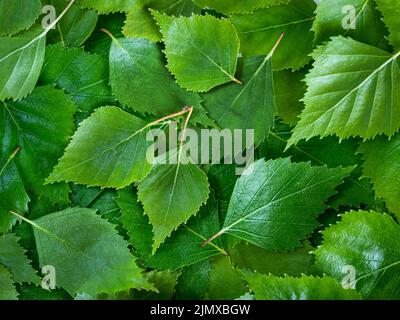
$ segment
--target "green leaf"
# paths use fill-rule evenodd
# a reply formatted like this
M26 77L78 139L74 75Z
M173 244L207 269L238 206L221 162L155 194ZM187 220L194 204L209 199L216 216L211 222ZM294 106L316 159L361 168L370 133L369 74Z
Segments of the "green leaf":
M25 190L22 180L14 161L10 157L3 160L3 156L0 159L0 233L6 233L12 226L16 220L14 216L9 213L10 211L14 211L22 213L26 213L28 210L29 197ZM4 117L0 117L0 128L5 128ZM0 146L1 153L6 155L6 149L5 151L3 142ZM0 132L0 136L3 140L6 133Z
M129 237L129 241L137 252L143 259L147 259L151 257L152 253L151 249L153 241L153 237L152 226L150 225L148 217L144 215L143 209L141 205L138 201L136 193L130 188L126 188L118 191L118 196L115 200L121 211L121 216L120 220Z
M399 167L400 147L400 134L396 134L393 138L388 141L386 137L381 136L371 141L365 142L360 146L359 150L363 155L364 162L363 167L363 175L371 179L376 196L384 199L390 211L400 217L400 191L399 187L400 175Z
M148 39L153 42L157 42L161 40L161 35L155 22L151 14L146 10L140 10L136 11L128 12L125 24L122 31L125 37L134 37Z
M165 241L151 258L147 260L147 265L157 269L173 269L194 264L214 256L223 254L226 255L225 251L221 248L222 245L220 241L208 245L200 249L201 243L214 233L218 231L219 227L219 221L216 203L212 195L206 205L201 207L199 212L193 217L186 224L182 226L167 239Z
M352 39L384 49L388 49L387 41L385 39L386 29L381 20L381 15L376 9L376 1L366 0L324 0L317 6L316 15L312 30L315 32L316 42L321 43L328 40L331 36L340 35L351 37ZM344 10L351 7L355 9L355 20L350 11Z
M245 284L239 272L233 268L228 257L219 257L213 262L212 267L210 274L209 285L206 294L205 299L210 300L229 300L236 299L246 293Z
M256 9L276 4L282 3L289 2L289 0L243 0L239 1L223 0L217 0L219 1L211 0L194 0L196 3L204 8L212 8L222 13L227 14L242 12L250 12Z
M2 142L1 148L5 154L10 154L18 145L22 150L15 156L15 162L23 179L25 187L30 189L40 196L44 195L55 203L68 197L69 189L67 185L61 184L54 186L43 186L45 177L49 174L66 146L74 128L73 117L75 106L69 97L59 90L49 87L37 87L31 95L21 101L15 102L7 101L0 104L0 122L2 126L1 138Z
M74 297L78 292L93 295L99 293L114 293L132 288L151 290L152 286L144 278L139 267L135 263L135 258L131 255L123 238L117 234L113 225L102 219L92 209L72 208L47 215L33 222L40 227L33 228L41 266L50 265L55 267L57 278L57 285L63 288Z
M258 145L267 135L274 122L275 112L274 94L273 79L271 61L271 54L264 57L258 57L241 60L239 64L240 78L244 81L244 85L232 83L219 88L216 88L203 96L204 100L204 106L211 116L222 129L240 129L244 130L249 129L254 129L254 139L255 145Z
M102 14L107 14L113 12L121 12L138 9L142 8L149 0L79 0L79 4L86 8L91 8L96 10Z
M148 216L144 215L143 209L137 201L137 196L132 190L127 189L119 191L119 196L116 201L122 212L121 221L124 227L128 232L130 242L146 262L147 265L160 270L173 269L194 264L210 257L222 253L220 247L211 245L201 249L198 246L208 237L218 231L219 225L218 214L215 200L211 197L208 201L207 205L201 207L199 213L190 219L187 224L182 226L169 237L160 247L152 257L153 232ZM220 246L221 242L216 244Z
M190 16L193 14L200 14L201 10L194 2L193 0L150 0L148 5L149 7L167 15L172 16L172 15L177 17L182 16Z
M38 286L24 284L18 287L19 297L18 295L19 300L72 300L72 297L63 290L61 289L56 289L49 291L42 288Z
M321 246L314 252L316 257L316 265L318 269L340 281L347 275L346 266L352 266L355 270L356 289L367 299L400 299L400 289L398 286L398 280L400 260L400 256L398 251L399 243L398 235L400 231L400 227L389 215L372 212L360 211L358 212L352 211L342 216L342 221L335 225L323 231L324 240Z
M396 50L400 50L400 34L399 36L400 23L398 18L400 14L400 7L397 1L389 0L375 0L379 10L383 13L383 21L388 28L390 33L388 37L387 37L390 43Z
M0 264L0 300L18 300L18 294L11 278L11 274L4 266Z
M262 159L252 164L243 174L237 182L230 201L228 211L221 231L216 236L226 233L238 237L268 250L282 250L293 249L301 245L300 241L312 232L319 224L316 220L317 216L326 209L324 203L328 197L335 193L334 188L341 183L344 178L353 168L343 168L329 169L325 167L314 167L307 163L292 163L286 158L266 162Z
M310 253L313 248L311 246L307 241L303 247L290 251L282 253L271 252L251 244L243 242L233 248L230 252L232 263L236 268L242 269L246 269L265 274L272 274L278 276L290 275L291 276L299 276L305 273L309 273L311 270L311 257Z
M211 270L211 266L210 260L205 260L189 266L182 269L181 273L178 279L178 282L176 286L176 299L181 300L198 300L203 299L206 292L208 288L209 282L209 277Z
M286 145L290 135L283 126L282 131L275 132L271 132L266 141L262 144L258 150L260 156L264 156L268 159L275 159L283 156L290 156L292 160L296 162L309 161L315 165L326 165L331 168L342 166L346 166L361 165L361 157L356 154L359 142L355 139L349 139L339 142L338 138L332 136L321 139L313 138L308 141L301 141L284 152ZM372 206L375 204L374 195L369 179L361 178L361 171L359 168L351 173L350 176L345 178L344 183L335 189L339 192L333 196L327 201L328 206L337 209L341 206L349 206L358 207L362 204Z
M45 44L46 40L45 35L40 25L36 27L12 37L0 37L0 102L10 98L17 100L26 97L34 88L38 79L43 64L45 52Z
M151 164L145 159L149 143L146 140L146 122L116 107L109 106L97 109L89 118L83 121L72 139L63 156L46 181L48 183L63 181L69 181L90 186L95 186L115 188L124 188L132 183L145 177L151 168Z
M13 234L8 234L0 238L0 264L2 264L8 268L11 271L13 280L18 283L27 282L36 284L40 283L39 278L36 274L35 270L31 266L30 262L25 255L25 251L18 242L19 239Z
M314 36L310 31L314 17L315 4L313 0L298 1L294 0L288 4L282 4L263 9L257 10L250 14L235 14L229 18L237 30L241 44L241 51L244 56L253 56L266 54L274 44L279 35L283 33L285 34L273 58L273 65L275 69L280 69L291 68L295 70L299 69L309 62L310 59L309 54L312 50L313 46ZM301 37L301 41L297 40Z
M65 49L59 44L46 47L46 52L45 63L40 77L40 81L45 84L55 84L60 88L65 89L65 92L72 97L78 107L78 113L79 120L84 119L90 115L95 108L106 105L111 105L115 103L115 99L111 94L111 90L108 84L109 78L108 63L106 59L99 55L95 54L86 54L82 48Z
M304 99L305 108L300 117L300 121L295 128L287 146L295 144L302 139L309 139L315 136L325 137L334 134L342 139L357 136L368 139L382 133L391 136L400 128L400 74L398 58L400 53L393 55L380 49L343 37L334 37L328 44L315 50L312 55L315 60L314 67L306 77L306 81L308 88Z
M277 116L285 123L291 125L295 125L304 106L303 102L301 101L306 91L304 83L302 81L305 75L303 71L294 72L290 70L281 70L273 73L274 80L275 92L276 93L275 100L277 111Z
M82 9L77 5L73 4L60 22L56 25L56 30L49 32L48 38L52 41L61 41L63 46L72 47L78 47L84 43L94 30L98 19L97 13L93 10ZM62 12L69 2L68 0L50 0L50 4L55 7L57 15Z
M191 91L205 92L219 85L232 81L239 82L234 76L236 71L239 48L239 39L233 26L227 19L219 19L210 15L173 18L152 11L155 18L161 29L165 46L165 53L168 60L168 67L171 72L176 78L179 85Z
M152 271L147 274L147 278L148 282L152 284L156 288L158 292L154 292L146 291L147 292L139 291L135 292L132 297L135 300L171 300L174 294L175 288L180 272L168 270L162 271Z
M154 234L153 253L167 237L183 223L184 223L193 215L197 213L201 206L208 199L209 191L209 186L207 178L203 171L193 163L184 164L178 161L178 164L155 164L148 176L138 183L138 198L143 203L144 211L152 224Z
M40 15L42 6L40 0L0 0L0 35L13 34L17 33L32 26L35 21Z
M152 114L159 117L168 115L185 106L194 106L194 111L192 122L200 122L206 126L211 123L201 105L201 99L199 95L192 92L188 92L177 85L165 66L161 51L157 45L145 39L125 38L114 40L110 50L110 80L113 93L120 102L138 112Z
M316 277L303 275L302 277L297 278L286 276L282 278L269 275L244 273L244 276L255 296L256 300L357 300L361 298L355 290L349 289L344 289L332 278L324 276L320 278Z

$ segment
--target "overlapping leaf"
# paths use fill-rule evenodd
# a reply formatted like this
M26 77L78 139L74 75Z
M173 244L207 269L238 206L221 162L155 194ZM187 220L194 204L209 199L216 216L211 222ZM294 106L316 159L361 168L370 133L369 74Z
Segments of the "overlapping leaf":
M45 46L46 38L40 25L36 27L12 37L0 37L0 102L10 98L17 100L26 97L34 88L38 79L43 64L45 52Z
M309 139L315 136L325 137L331 135L335 135L342 139L357 136L367 139L383 133L391 137L400 128L400 92L399 88L400 72L398 59L400 52L394 55L380 49L343 37L334 37L328 44L315 50L312 55L316 60L313 68L307 76L306 81L308 88L304 99L305 107L289 141L288 145L296 144L300 139Z
M270 275L254 274L245 273L245 278L249 283L249 287L255 294L255 298L258 300L356 300L360 299L359 293L352 289L344 289L335 279L325 276L320 278L311 276L303 276L299 278L295 278L287 276L281 278Z
M35 20L39 17L41 10L41 4L40 0L28 0L12 1L2 0L0 3L0 35L10 34L14 34L22 30L27 29L34 24Z
M198 213L188 221L186 225L182 226L167 239L152 256L152 250L153 236L152 227L149 222L149 218L145 215L132 190L127 189L119 191L119 196L116 200L122 212L121 222L128 233L131 242L134 247L143 258L148 266L161 270L170 269L191 265L208 258L222 253L221 242L199 249L199 245L206 239L219 230L219 222L215 200L211 197L206 205L202 207Z
M241 52L246 56L262 55L267 53L273 45L280 34L284 33L285 35L273 58L274 66L275 69L281 69L286 68L299 69L305 65L310 59L308 55L312 50L313 46L314 36L310 31L314 17L315 4L312 0L298 1L295 0L287 4L286 3L254 11L250 14L235 14L229 18L237 30L241 43ZM295 50L292 45L295 44ZM301 41L297 40L301 37Z
M97 23L98 17L95 11L80 8L78 5L74 4L68 11L63 18L57 25L54 31L49 32L48 37L51 41L62 41L63 46L72 47L78 47L84 43L93 31ZM67 5L69 1L65 0L50 0L49 4L55 7L56 14L60 14Z
M14 159L24 183L25 188L29 188L39 195L44 195L54 202L62 201L68 197L69 187L63 184L52 186L44 186L44 181L63 152L73 131L73 115L76 108L70 98L61 91L48 87L37 87L31 95L21 101L15 102L7 101L0 104L0 123L2 123L1 140L1 150L6 155L10 155L18 145L21 149Z
M86 8L91 8L96 9L99 13L104 14L115 12L121 12L138 9L142 8L149 0L79 0L79 4Z
M230 201L228 210L223 227L217 235L226 233L231 234L266 249L279 250L293 249L300 246L300 241L312 232L319 224L315 219L325 208L324 203L330 195L335 193L334 188L341 183L344 177L350 172L352 168L343 168L329 169L325 167L313 167L308 163L291 163L289 159L280 159L268 161L259 160L246 170L236 184Z
M147 175L151 168L151 164L146 160L146 156L149 143L146 139L146 122L116 107L104 107L98 109L87 119L82 122L78 130L74 135L63 156L48 178L46 183L52 183L60 181L72 181L79 184L94 186L121 188L128 186L133 182L141 179Z
M63 89L69 94L78 106L78 119L81 120L89 116L94 109L101 106L110 105L114 104L115 100L111 93L111 90L108 84L109 80L109 73L106 59L99 55L85 53L83 49L79 48L64 49L60 44L49 46L46 49L45 63L40 77L40 81L45 84L54 84Z
M145 39L129 38L114 40L110 50L110 80L113 93L118 99L122 103L141 113L146 113L153 114L160 117L176 112L176 110L185 106L193 106L194 110L192 121L199 122L205 126L212 124L206 115L204 110L200 104L201 100L198 94L192 92L188 92L177 85L165 66L161 52L157 45Z
M0 238L0 263L6 267L11 271L13 280L18 283L27 282L38 284L39 282L39 278L36 274L29 261L25 255L25 251L18 242L18 238L13 234L8 234Z
M317 6L316 13L316 18L313 25L313 31L315 32L316 42L321 43L328 40L331 36L338 35L348 36L355 40L385 49L387 49L387 41L385 40L386 30L385 26L382 22L380 13L376 9L376 1L368 0L324 0Z
M239 50L239 39L235 30L231 23L225 19L219 19L210 15L202 16L198 16L173 18L154 12L152 13L160 26L166 48L165 53L168 60L168 67L171 72L176 78L179 85L191 91L204 92L209 90L221 84L233 81L238 82L235 75Z
M210 115L222 129L240 129L244 130L249 129L254 130L255 145L258 145L265 137L268 133L274 122L275 112L274 91L272 69L271 61L272 55L268 55L264 57L249 58L241 61L239 65L240 77L245 83L242 85L234 83L225 85L224 87L217 88L204 95L204 105Z
M364 160L363 169L363 175L371 179L376 196L384 199L390 211L400 217L400 191L398 187L400 180L399 162L400 156L400 135L396 134L389 142L386 137L377 137L375 140L369 141L361 145L359 150L363 155Z
M190 163L184 164L179 162L180 158L178 154L178 164L160 163L154 165L149 175L138 183L138 198L142 202L145 214L148 216L153 228L154 235L153 252L162 244L167 237L183 223L186 223L191 216L197 213L202 204L204 204L208 198L209 192L209 186L207 178L205 174L197 165ZM173 159L174 150L166 157Z
M95 210L80 208L73 208L50 214L34 221L41 229L34 228L35 239L38 252L40 265L53 265L57 273L57 285L65 289L74 297L78 292L93 295L100 293L114 293L132 288L152 290L152 286L145 279L141 273L141 269L135 264L135 258L131 255L123 238L114 230L114 226L96 215Z
M400 227L389 215L373 212L360 211L358 212L353 211L343 215L342 220L338 224L327 229L323 232L324 240L322 246L315 251L317 268L325 273L334 277L340 282L347 275L346 271L348 266L353 267L355 271L355 281L356 289L362 294L364 298L373 299L400 299L400 290L398 286L398 278L400 262L400 258L398 248Z

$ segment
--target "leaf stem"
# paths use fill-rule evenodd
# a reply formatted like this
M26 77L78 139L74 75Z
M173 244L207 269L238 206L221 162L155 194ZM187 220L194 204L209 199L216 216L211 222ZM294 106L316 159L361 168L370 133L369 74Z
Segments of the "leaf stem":
M120 45L119 41L118 41L110 31L104 28L101 28L100 31L103 32L109 36L112 40L113 41L118 44Z
M208 244L212 241L220 236L224 233L225 233L226 229L223 229L221 230L205 241L199 246L201 248Z
M185 136L188 123L193 111L193 107L192 106L188 106L184 108L183 111L186 110L187 114L188 113L185 120L181 134L180 144L178 156L178 164L180 163L181 159L182 152L185 139Z
M21 149L21 147L19 146L17 146L10 156L8 158L6 162L0 171L0 177L3 174L4 170L7 166L15 157Z
M45 34L46 34L58 23L71 7L74 3L77 0L71 0L69 3L60 14L45 30Z
M175 117L181 116L189 112L190 112L190 115L193 110L193 107L184 107L181 111L168 115L152 122L146 125L148 126L145 127L150 127L158 124L165 121Z
M9 213L26 222L32 226L33 227L54 238L62 243L65 243L65 240L62 239L36 223L15 212L13 211L9 211Z
M271 58L275 52L282 40L285 34L286 33L282 32L276 42L271 50L268 54L266 60L267 58L267 60Z

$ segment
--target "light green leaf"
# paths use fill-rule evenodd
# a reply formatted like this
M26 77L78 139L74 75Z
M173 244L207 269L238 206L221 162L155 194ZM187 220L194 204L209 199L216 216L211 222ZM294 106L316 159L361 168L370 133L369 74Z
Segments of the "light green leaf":
M297 278L286 276L282 278L270 275L243 273L245 278L249 282L249 286L254 293L256 300L359 300L360 298L359 294L354 290L350 289L343 289L339 283L335 279L324 276L320 278L316 277L303 275L302 277Z
M125 24L122 31L125 37L134 37L148 39L153 42L157 42L161 40L161 35L155 22L151 14L146 10L139 10L133 11L128 13L126 19Z
M315 60L314 67L306 77L306 81L308 88L304 99L305 107L289 141L288 146L295 144L302 139L309 139L315 136L325 137L334 134L342 139L357 136L368 139L382 133L391 136L400 128L400 72L398 59L400 52L394 55L377 48L343 37L334 37L328 44L315 50L312 55Z
M167 15L172 16L172 15L177 17L182 16L190 16L193 14L200 14L201 8L196 5L193 0L150 0L148 5L149 7Z
M316 220L317 216L325 210L324 202L335 192L335 187L342 183L343 179L353 168L343 168L329 169L325 167L314 167L307 163L292 163L286 158L266 162L262 159L252 164L243 174L237 182L230 201L228 210L223 227L216 236L226 233L238 237L268 250L285 250L297 248L301 245L301 241L315 229L319 224Z
M78 120L82 120L88 117L94 109L101 106L110 105L115 104L115 98L111 95L111 90L108 84L109 79L108 62L105 58L99 55L85 53L82 48L74 48L68 49L64 48L59 44L46 47L45 63L40 77L40 81L45 84L54 84L58 87L64 89L66 93L72 97L78 107Z
M242 0L238 1L226 0L194 0L196 3L204 8L212 8L222 13L227 14L242 12L250 12L256 9L264 7L281 3L289 2L289 0Z
M341 35L350 37L355 40L385 49L388 49L387 41L385 39L386 29L381 20L381 15L376 9L376 1L368 0L324 0L317 6L316 13L316 17L312 28L315 34L317 44L328 40L332 36ZM355 20L350 9L355 9Z
M149 0L79 0L79 4L86 8L91 8L96 10L102 14L107 14L113 12L122 12L126 11L139 9L143 7Z
M165 53L168 60L168 67L171 72L176 78L179 85L191 91L205 92L219 85L232 81L239 82L235 77L239 47L239 39L235 30L231 23L225 19L219 19L210 15L174 18L152 11L155 18L161 29L165 46Z
M274 69L280 69L291 68L297 70L307 64L310 59L309 54L313 49L314 34L310 31L314 17L315 3L311 0L307 0L299 1L295 0L287 4L282 4L263 9L257 10L250 14L235 14L229 18L237 30L241 44L241 51L244 56L266 55L281 34L284 33L284 37L276 51L273 58L273 63ZM301 42L297 40L301 38Z
M40 0L0 0L0 35L13 34L17 33L32 26L35 21L40 15L42 6Z
M274 92L271 59L271 55L263 57L257 57L241 60L239 64L239 74L244 83L243 85L232 83L219 88L214 89L208 93L203 95L204 101L204 105L210 115L222 129L241 129L243 130L250 129L254 130L254 142L256 146L265 138L274 122L275 114Z
M135 263L135 258L131 255L123 238L115 231L114 226L96 215L95 210L80 208L72 208L47 215L33 222L41 228L34 227L34 234L41 266L48 265L54 266L57 273L57 285L65 289L70 295L75 296L78 292L93 295L100 293L114 293L132 288L151 290L152 286L144 278L139 267Z
M97 13L93 10L82 9L77 5L73 4L60 22L56 25L56 30L49 32L48 37L50 41L62 41L63 46L72 47L78 47L83 44L95 29L98 18ZM57 15L62 12L69 2L68 0L50 0L50 4L55 7Z
M2 264L8 268L11 271L13 280L18 283L27 282L39 284L39 278L25 255L25 251L18 242L19 239L13 234L8 234L0 237L0 264Z
M26 188L33 190L39 196L44 195L54 202L68 198L69 188L65 183L54 186L45 186L44 181L63 152L74 129L73 115L76 108L70 98L61 91L50 87L37 87L29 97L17 102L6 101L0 104L0 121L3 125L1 134L2 148L6 154L10 154L18 145L22 150L15 156L15 161Z
M206 126L212 123L208 118L205 111L200 104L201 100L200 96L195 93L186 91L178 86L166 68L165 64L161 51L157 45L145 39L125 38L114 40L110 50L110 80L113 93L121 103L130 107L134 110L141 113L148 113L159 117L169 115L186 106L193 106L194 110L192 122L199 122Z
M90 186L95 186L115 188L124 188L132 183L145 177L151 168L151 164L146 160L146 155L149 144L146 140L146 122L116 107L109 107L98 108L89 118L83 121L72 139L63 156L46 181L48 183L63 181L69 181Z
M153 228L154 235L153 254L157 249L173 231L177 229L181 224L186 222L191 216L197 213L201 206L208 199L209 191L209 186L207 178L204 172L197 166L191 163L185 164L178 162L178 164L155 164L148 176L138 183L138 198L142 202L145 214L148 216Z
M45 34L40 25L36 27L12 37L0 37L0 102L10 98L17 100L26 97L34 88L38 79L43 64L45 52Z
M221 243L213 244L201 249L199 247L200 243L219 230L219 222L217 209L215 200L211 197L208 201L207 205L201 207L199 212L189 220L187 224L182 226L169 237L159 248L153 256L152 254L153 234L152 227L147 216L144 215L143 209L137 201L137 197L133 190L127 189L119 191L119 196L116 201L122 212L121 221L129 236L130 242L146 262L146 265L160 270L173 269L194 264L215 255L221 254L224 251L220 248Z
M367 299L400 299L400 290L398 283L400 268L399 239L400 227L389 215L372 212L361 211L357 212L353 211L342 215L342 220L336 225L330 227L323 232L324 240L321 246L314 252L316 257L316 265L318 269L340 281L348 274L348 266L354 267L355 273L356 289Z
M381 136L371 141L366 142L360 146L359 150L363 155L364 162L363 167L363 175L371 179L377 197L384 199L390 211L394 213L400 218L400 191L399 187L400 175L399 161L400 157L400 134L396 134L393 138L388 141L386 137Z
M400 37L399 33L400 27L400 22L398 18L400 14L400 7L398 1L388 0L375 0L379 10L383 13L383 21L386 25L389 30L390 34L389 33L388 39L390 43L396 50L400 50Z
M0 300L18 300L18 294L11 278L12 276L10 272L2 265L0 263Z

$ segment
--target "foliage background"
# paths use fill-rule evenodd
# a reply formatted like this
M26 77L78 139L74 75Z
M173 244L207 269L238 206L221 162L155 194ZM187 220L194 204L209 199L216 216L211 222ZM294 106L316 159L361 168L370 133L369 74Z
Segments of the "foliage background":
M55 28L42 29L42 5L51 4L59 15L69 3L63 0L0 0L0 299L400 299L399 275L400 213L400 74L398 58L400 54L400 3L396 0L322 0L318 6L312 0L181 0L77 0L62 16ZM236 176L234 165L150 165L145 162L146 132L153 126L165 129L168 123L156 120L175 113L182 127L187 119L191 128L255 129L256 159L250 175ZM42 267L48 265L56 267L56 289L48 291L41 288ZM343 29L346 4L355 7L355 29ZM194 108L191 118L182 108L189 105ZM181 150L175 151L181 157L187 157ZM215 238L200 248L209 237Z

